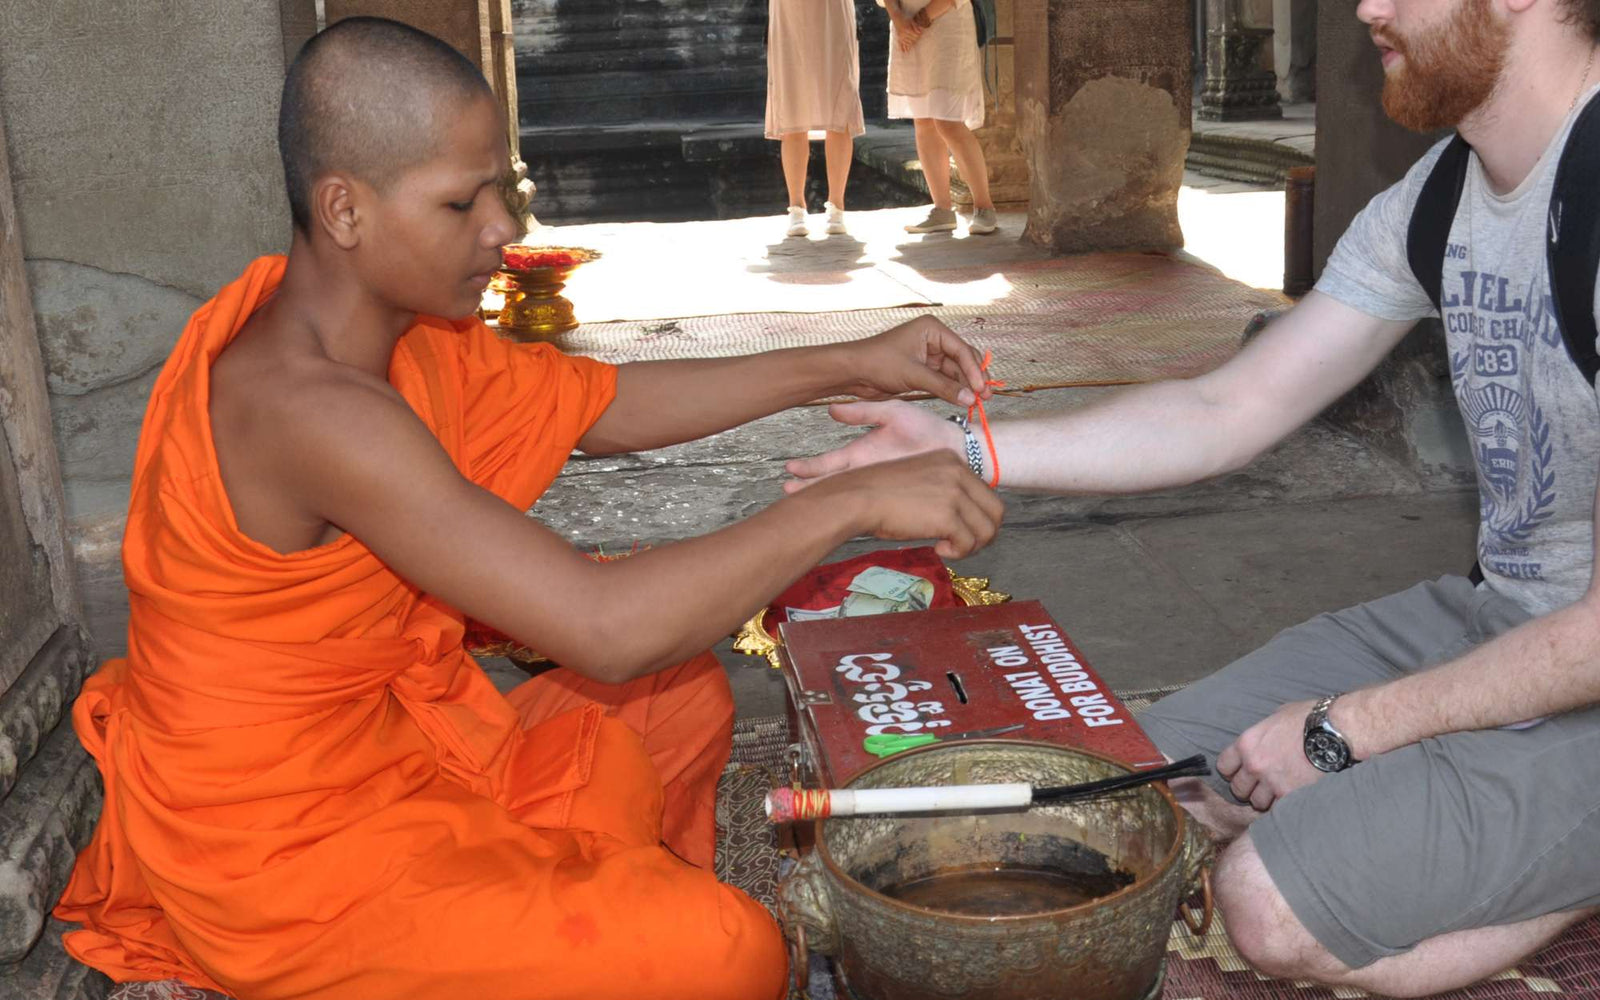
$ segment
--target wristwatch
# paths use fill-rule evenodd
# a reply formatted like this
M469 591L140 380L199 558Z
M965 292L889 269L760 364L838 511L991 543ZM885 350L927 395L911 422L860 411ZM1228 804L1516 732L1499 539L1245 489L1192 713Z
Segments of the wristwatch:
M1331 773L1341 771L1355 763L1348 740L1327 718L1331 706L1339 695L1330 695L1322 698L1314 705L1307 717L1304 728L1304 752L1310 763L1320 771Z

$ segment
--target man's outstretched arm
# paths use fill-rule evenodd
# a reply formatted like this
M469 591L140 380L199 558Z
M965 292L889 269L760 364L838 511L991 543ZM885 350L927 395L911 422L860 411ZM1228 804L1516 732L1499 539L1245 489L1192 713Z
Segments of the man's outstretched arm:
M1413 324L1372 317L1314 291L1218 369L1193 379L1154 383L1123 390L1082 408L1022 419L993 421L992 426L1003 486L1071 493L1135 493L1184 485L1242 467L1320 412L1372 370ZM940 449L962 452L960 429L925 410L899 403L837 405L834 416L845 423L877 425L877 429L838 450L788 464L799 486L845 470L909 454Z
M976 393L986 394L979 354L935 318L925 315L865 340L821 347L789 349L731 358L637 363L619 366L616 398L578 445L587 454L609 454L646 450L700 438L793 406L840 394L876 400L902 393L926 393L966 407Z

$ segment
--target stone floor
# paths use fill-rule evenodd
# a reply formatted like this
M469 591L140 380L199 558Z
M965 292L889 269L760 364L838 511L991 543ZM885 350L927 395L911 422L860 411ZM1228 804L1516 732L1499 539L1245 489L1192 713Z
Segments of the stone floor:
M1211 176L1281 187L1290 169L1299 166L1313 165L1315 161L1315 104L1304 103L1282 105L1282 118L1262 121L1228 122L1207 122L1194 115L1192 136L1186 159L1187 168Z
M1225 122L1205 121L1196 115L1193 121L1193 130L1196 135L1207 137L1222 137L1253 140L1281 144L1308 155L1314 155L1315 139L1315 102L1282 104L1282 118L1259 121ZM1200 107L1197 97L1195 107Z

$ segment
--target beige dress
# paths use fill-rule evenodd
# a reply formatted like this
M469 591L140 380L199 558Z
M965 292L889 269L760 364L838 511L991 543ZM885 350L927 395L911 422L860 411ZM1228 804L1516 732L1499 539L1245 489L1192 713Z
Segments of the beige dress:
M852 0L769 0L768 73L765 136L774 140L788 133L827 130L858 136L864 133L864 117L859 91L859 62L855 7Z
M980 50L977 45L975 20L970 0L958 0L957 6L932 22L909 52L900 52L896 30L891 29L889 54L887 112L890 118L925 118L964 122L970 129L977 129L984 123L985 107ZM901 6L909 16L922 9L930 0L903 0Z

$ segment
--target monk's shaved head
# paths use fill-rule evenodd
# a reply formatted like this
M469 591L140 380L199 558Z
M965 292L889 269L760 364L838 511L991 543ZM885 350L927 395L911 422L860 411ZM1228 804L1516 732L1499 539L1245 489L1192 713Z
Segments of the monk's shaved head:
M279 142L292 218L297 229L310 233L312 184L322 175L340 170L381 189L411 166L428 159L436 151L441 129L463 102L493 94L485 78L466 57L436 37L396 21L368 16L340 20L307 42L287 72L280 109Z

